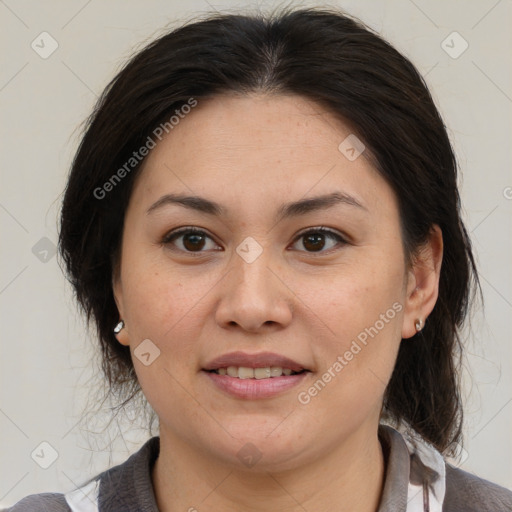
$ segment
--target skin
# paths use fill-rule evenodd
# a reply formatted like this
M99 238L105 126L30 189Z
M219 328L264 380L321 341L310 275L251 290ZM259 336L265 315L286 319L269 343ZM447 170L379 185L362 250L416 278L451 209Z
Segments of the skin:
M442 235L437 225L411 267L406 266L401 237L398 207L394 193L364 154L350 162L337 148L352 131L319 105L298 96L252 94L247 96L225 95L201 101L149 154L135 184L125 218L120 265L113 280L115 298L126 327L117 335L119 342L131 348L135 369L145 395L159 417L161 450L152 474L159 510L164 511L328 511L377 511L384 480L384 460L377 432L385 388L393 370L399 345L415 334L415 319L426 319L436 303L442 255ZM248 400L231 397L216 388L200 369L212 358L236 350L251 352L273 351L291 358L312 370L300 385L270 399ZM403 307L306 406L298 401L298 394L312 386L361 333L397 302ZM276 211L281 204L336 191L353 195L365 208L344 204L275 222ZM169 204L146 214L149 207L168 192L202 196L221 204L229 213L218 217ZM164 235L185 225L203 229L208 237L197 250L185 235L163 244ZM317 249L298 232L325 226L345 237L346 244L326 235ZM235 250L247 236L254 238L264 250L256 260L248 264ZM160 350L160 355L146 367L132 352L147 338ZM236 455L247 442L256 446L262 457L253 467L246 467Z

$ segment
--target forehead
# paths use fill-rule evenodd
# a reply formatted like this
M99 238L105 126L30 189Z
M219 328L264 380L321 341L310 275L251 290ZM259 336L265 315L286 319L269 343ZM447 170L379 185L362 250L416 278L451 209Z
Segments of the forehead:
M284 157L299 159L307 153L311 155L316 151L337 150L342 135L351 133L347 127L322 107L303 97L286 95L223 95L199 101L197 106L177 124L147 160L155 160L165 156L166 148L171 150L179 147L183 150L201 150L194 157L206 159L210 156L231 158L241 154L259 154L261 158ZM246 165L250 162L239 162Z
M348 126L320 105L300 96L266 95L223 95L199 101L197 106L181 119L147 156L133 193L144 204L155 200L158 195L177 191L191 195L205 195L237 200L240 206L253 204L261 209L274 197L281 205L284 196L295 199L339 190L359 199L362 203L375 201L384 194L393 194L386 183L372 165L364 152L357 158L350 160L342 150L347 137L350 142L354 136Z

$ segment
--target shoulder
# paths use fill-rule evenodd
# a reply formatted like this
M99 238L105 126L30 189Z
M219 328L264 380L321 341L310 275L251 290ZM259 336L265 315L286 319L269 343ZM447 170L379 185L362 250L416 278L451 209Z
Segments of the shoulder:
M41 494L34 494L26 497L9 508L5 509L5 512L70 512L71 510L68 505L63 494L53 493L43 493Z
M26 497L11 507L3 510L6 512L117 512L121 510L125 512L158 511L151 481L151 469L159 453L159 437L152 437L138 451L130 456L126 461L103 472L79 487L67 493L50 493L34 494Z
M424 510L425 503L430 503L430 510L449 512L512 512L512 491L454 466L446 460L436 448L412 431L400 432L386 425L381 425L379 432L387 458L386 478L379 512L408 512Z
M487 512L501 512L512 511L512 491L446 463L446 491L443 506L443 512L480 512L484 510Z
M145 511L158 512L151 477L151 470L159 454L160 441L158 437L153 437L146 442L142 448L131 456L123 463L101 474L98 496L98 503L100 512L116 512L120 510L124 512L136 512Z
M93 479L87 483L67 493L47 493L35 494L27 496L10 508L4 512L98 512L98 492L100 481L99 479Z

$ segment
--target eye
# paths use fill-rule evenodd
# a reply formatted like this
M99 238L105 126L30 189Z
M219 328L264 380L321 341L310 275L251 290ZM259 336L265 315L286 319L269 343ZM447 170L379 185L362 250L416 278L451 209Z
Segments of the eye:
M214 241L211 237L207 235L205 231L191 227L185 227L169 233L163 238L162 243L168 245L176 245L175 240L180 240L178 250L190 253L196 252L201 253L207 244L207 240ZM218 245L214 243L215 246Z
M217 245L209 235L205 231L192 227L184 227L169 233L162 239L162 243L168 245L178 245L177 249L187 253L199 253L206 252L202 249L208 249L208 240L212 241L214 247L209 248L214 250ZM340 246L347 243L345 239L338 233L330 229L323 227L318 227L299 234L294 243L304 238L302 244L307 252L329 252L329 250L336 246L336 242L326 249L328 250L323 250L326 246L326 239L337 242Z
M334 231L324 227L317 227L319 228L310 229L300 234L296 239L296 241L303 239L302 246L309 252L329 252L329 250L323 251L326 245L326 239L336 240L341 245L345 245L347 242L341 235ZM330 246L328 249L332 249L336 244Z

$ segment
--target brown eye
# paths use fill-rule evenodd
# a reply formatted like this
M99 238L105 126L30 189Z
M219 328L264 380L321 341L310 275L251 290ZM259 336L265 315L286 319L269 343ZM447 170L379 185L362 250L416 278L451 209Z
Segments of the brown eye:
M205 238L203 235L195 233L188 233L183 236L183 244L186 249L192 251L196 250L200 250L204 247L205 243Z
M333 240L342 245L346 243L343 237L334 231L324 228L316 228L300 234L296 241L303 239L302 245L306 250L308 252L327 252L337 245L335 244L330 246L325 240ZM327 244L327 251L322 251L326 246Z
M213 241L204 231L193 228L184 228L167 234L161 242L167 245L175 245L177 249L186 252L194 253L195 252L206 252L202 250L207 246L208 239L209 240Z
M209 249L214 251L217 246L213 240L205 231L194 228L182 228L166 235L162 241L163 244L171 246L172 249L192 254L193 253L201 254ZM338 233L326 228L320 227L304 232L297 237L295 243L302 239L302 246L306 252L313 253L324 253L329 251L338 245L343 245L347 243L343 237ZM208 241L210 241L214 244L208 248Z

